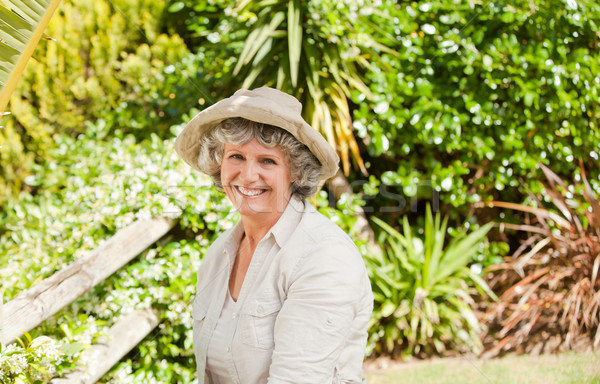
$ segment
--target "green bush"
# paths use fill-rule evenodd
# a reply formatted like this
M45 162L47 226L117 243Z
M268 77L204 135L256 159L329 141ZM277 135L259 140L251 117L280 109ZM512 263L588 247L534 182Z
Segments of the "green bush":
M101 141L96 139L99 129L90 125L87 136L81 135L76 139L55 134L56 148L50 151L48 161L25 180L37 193L22 192L19 199L10 199L0 222L0 271L5 299L11 298L88 252L120 229L137 219L153 216L180 215L180 228L88 293L34 330L31 334L50 336L61 342L65 340L89 344L121 315L132 310L153 306L161 312L162 321L159 330L140 346L141 361L136 362L153 371L160 370L174 376L173 382L194 374L191 353L191 318L187 307L195 288L195 271L210 240L233 223L235 217L222 195L211 191L208 178L194 172L178 158L173 149L172 140L164 141L155 136L139 144L132 135ZM168 359L174 360L158 367L155 359Z
M402 221L403 234L381 220L374 217L374 222L384 230L379 240L385 247L382 255L373 254L366 258L375 297L375 306L370 328L370 349L377 354L400 355L404 357L440 355L459 352L481 352L482 346L480 339L482 328L472 308L476 292L497 298L480 277L478 271L472 271L469 267L477 254L483 250L483 242L493 223L489 223L468 234L456 231L450 243L446 244L448 216L442 220L439 211L433 216L428 205L423 237L415 237L406 216Z
M0 131L0 180L0 202L23 189L23 180L30 164L43 162L54 144L53 133L66 133L74 136L87 130L89 122L107 125L109 133L115 130L134 133L139 137L148 137L150 133L167 134L170 125L180 122L181 111L193 107L202 91L195 82L199 59L190 56L182 38L159 34L163 3L147 0L84 0L80 1L64 0L52 20L46 32L56 41L45 41L36 49L35 58L28 65L9 103L11 115L3 119L4 130Z
M191 320L187 311L195 280L194 272L208 244L234 221L223 196L206 187L210 182L182 165L173 153L170 126L192 116L201 107L230 94L237 85L229 78L242 47L239 31L230 29L233 1L214 2L130 0L65 0L47 33L58 41L43 43L11 102L12 116L4 121L7 128L0 132L0 202L0 276L6 297L12 297L76 259L137 218L180 212L179 227L127 266L33 332L72 342L89 343L124 311L153 306L161 311L161 326L104 380L115 382L185 382L194 375L191 351ZM361 195L356 201L347 196L331 209L325 191L313 200L322 210L354 237L354 205L361 199L372 205L367 212L381 214L392 198L394 216L423 206L423 200L439 198L452 223L474 224L467 212L475 203L492 199L523 202L522 184L535 193L540 188L537 161L550 165L561 176L572 179L574 159L583 158L593 189L599 189L597 160L600 149L598 94L600 90L597 41L600 7L589 0L576 3L571 1L468 3L451 0L434 3L423 1L402 5L386 0L375 8L357 10L373 23L360 23L353 32L358 43L392 48L372 57L347 55L359 61L374 101L364 91L352 93L354 126L371 178L363 183L355 173L349 180ZM469 307L475 287L486 288L466 266L472 259L485 266L507 251L505 243L482 245L488 225L468 235L457 234L456 242L444 249L432 240L446 237L446 221L428 214L424 220L423 252L417 252L406 217L401 234L386 225L379 241L387 250L380 259L361 242L357 243L366 258L377 298L369 345L374 353L444 353L449 349L478 351L478 326ZM427 277L434 268L425 251L446 253L463 242L472 243L449 276ZM326 38L345 38L342 6L320 19ZM447 296L451 286L457 296ZM319 74L329 76L325 67Z
M398 213L419 210L424 200L441 199L442 207L458 225L467 217L484 222L490 219L486 212L478 210L475 217L467 214L474 204L493 199L524 201L527 195L520 186L527 184L535 192L541 189L538 163L559 164L557 173L572 179L575 159L582 158L590 170L592 183L599 187L596 163L600 152L600 130L598 126L599 61L596 38L599 26L600 7L590 0L577 3L552 0L534 4L526 1L473 4L452 0L435 3L420 1L401 6L393 1L366 3L359 10L361 23L345 22L356 16L354 4L324 12L328 1L313 1L302 5L302 20L308 26L305 37L318 32L326 39L352 39L343 47L354 47L343 53L341 61L361 63L360 79L369 86L369 92L355 90L352 94L353 125L365 163L372 178L368 187L354 189L370 202L374 213L398 201L389 200L401 196L415 205L398 205ZM190 1L169 0L166 25L184 36L191 49L219 56L224 64L220 77L227 78L241 53L243 38L259 18L251 12L241 12L233 0L200 4ZM259 51L266 55L278 50L281 70L287 71L285 43L287 30L284 22L273 36L273 47ZM328 64L319 64L318 76L335 79ZM265 13L279 1L256 5ZM349 179L362 185L363 176L355 172ZM222 88L239 86L240 79L234 78ZM278 71L258 74L268 80ZM306 86L291 91L307 94ZM249 65L249 72L257 67Z
M381 28L389 32L389 39L381 42L396 48L397 54L383 53L366 75L376 102L367 102L364 94L355 92L353 99L356 105L354 126L365 143L369 154L370 172L382 183L395 187L398 194L428 200L437 192L444 206L462 215L458 219L465 217L469 204L492 199L521 202L526 194L520 187L525 183L535 192L539 192L543 177L537 166L538 161L551 165L559 175L570 178L574 176L576 159L583 158L597 189L599 169L600 140L598 95L600 91L600 57L597 37L600 30L600 5L588 0L577 2L551 0L539 2L522 1L466 2L446 0L441 2L417 1L400 7L394 2L386 2L385 9L392 17L391 23L381 18Z
M23 338L18 340L19 342L4 347L0 346L0 384L13 384L36 383L48 382L57 372L63 364L65 355L62 346L58 345L54 340L43 335L32 340L30 335L26 333Z

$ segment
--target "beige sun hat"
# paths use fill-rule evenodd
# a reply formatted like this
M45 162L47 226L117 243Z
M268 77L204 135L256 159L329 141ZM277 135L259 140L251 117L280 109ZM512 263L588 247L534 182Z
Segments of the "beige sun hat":
M240 89L230 97L222 100L200 112L190 121L178 136L175 142L175 150L183 160L193 168L201 172L197 164L200 147L200 139L204 133L215 127L222 121L229 118L238 117L244 118L249 120L282 128L290 133L298 140L307 146L320 162L322 166L321 179L325 180L334 176L338 169L339 158L336 153L320 133L305 122L301 115L302 105L296 98L279 90L267 87L262 87L252 90Z

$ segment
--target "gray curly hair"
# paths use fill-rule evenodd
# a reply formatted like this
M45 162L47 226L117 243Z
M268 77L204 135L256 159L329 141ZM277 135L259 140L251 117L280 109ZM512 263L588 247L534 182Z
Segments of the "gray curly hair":
M198 160L198 165L201 171L207 174L212 178L216 188L223 191L223 186L221 182L221 164L225 143L231 143L235 145L242 145L254 139L264 146L271 148L279 146L286 155L290 168L290 177L293 181L292 186L292 194L300 198L310 197L316 193L320 182L321 164L308 148L287 131L274 126L256 122L242 118L237 117L226 119L210 130L200 139L200 148Z

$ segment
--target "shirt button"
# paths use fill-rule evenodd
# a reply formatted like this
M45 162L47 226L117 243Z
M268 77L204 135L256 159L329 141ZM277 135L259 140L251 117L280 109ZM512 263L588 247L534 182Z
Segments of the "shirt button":
M237 316L237 314L235 313L232 314L232 319L235 319Z
M264 310L262 305L260 305L257 307L257 311L259 314L263 313Z
M226 347L226 352L230 352L230 347Z

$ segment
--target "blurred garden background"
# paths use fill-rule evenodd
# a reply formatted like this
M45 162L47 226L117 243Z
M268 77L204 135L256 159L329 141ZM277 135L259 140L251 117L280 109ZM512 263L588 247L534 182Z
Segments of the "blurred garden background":
M0 282L4 304L87 254L134 221L164 216L176 219L175 227L124 267L21 338L0 350L0 383L46 382L84 363L85 351L104 337L117 318L136 310L153 308L159 316L158 326L100 380L105 383L191 383L195 380L190 303L195 293L195 273L209 244L238 219L223 195L213 190L209 179L192 171L174 154L173 140L192 115L239 89L270 85L297 96L304 105L304 118L323 134L342 157L342 172L311 201L355 239L368 267L375 296L366 357L398 361L467 356L489 358L510 354L583 353L592 369L600 347L600 127L600 5L591 0L494 1L288 0L62 0L34 53L16 87L0 126ZM14 8L23 2L0 0L0 7ZM598 369L587 378L600 382Z

